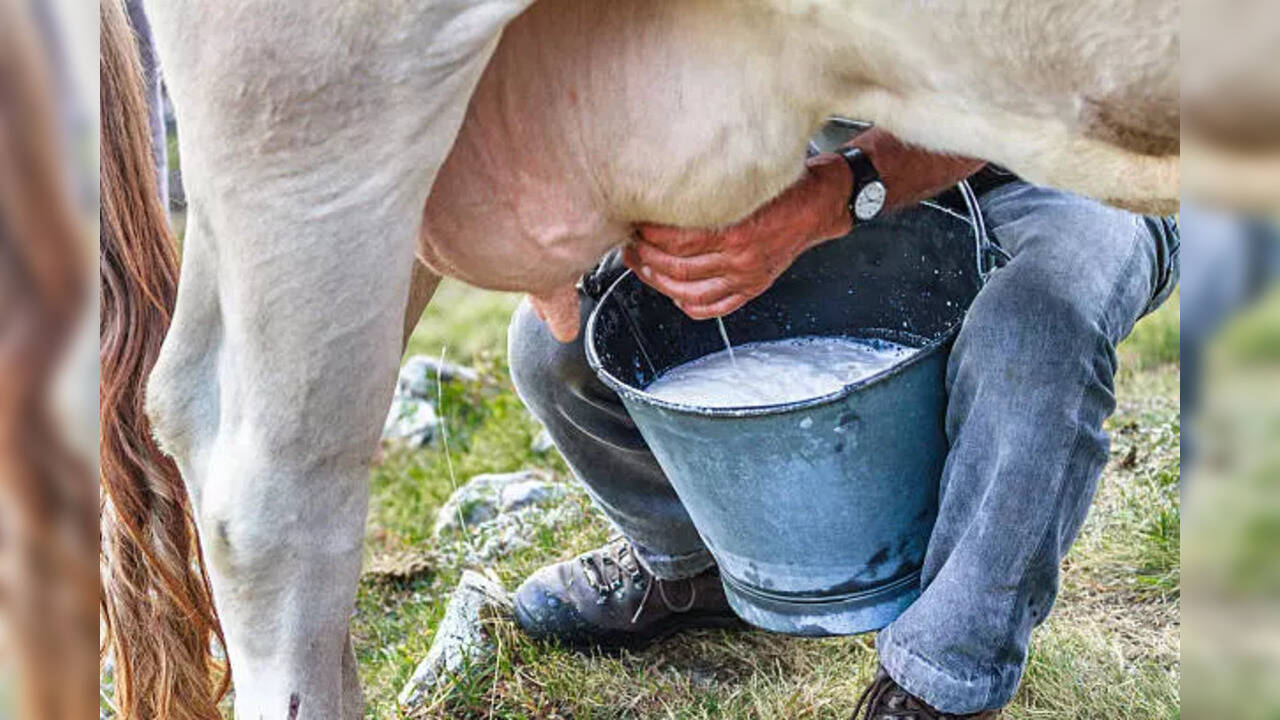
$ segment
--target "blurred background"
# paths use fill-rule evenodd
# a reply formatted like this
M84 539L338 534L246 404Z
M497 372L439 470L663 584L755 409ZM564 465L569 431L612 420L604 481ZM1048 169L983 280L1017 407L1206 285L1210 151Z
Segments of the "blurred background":
M1273 214L1245 216L1183 202L1183 313L1181 329L1183 432L1183 708L1187 718L1274 718L1280 716L1280 383L1280 235Z
M95 277L98 175L96 79L97 9L84 1L42 2L0 0L0 716L30 718L90 717L96 707L98 617L97 530L98 498L94 481L97 449L97 335Z
M1185 718L1280 718L1280 281L1280 58L1280 5L1256 0L1191 0L1183 5L1183 111L1182 298L1181 347L1183 419L1183 561L1182 699ZM1206 146L1218 149L1215 159L1206 160Z

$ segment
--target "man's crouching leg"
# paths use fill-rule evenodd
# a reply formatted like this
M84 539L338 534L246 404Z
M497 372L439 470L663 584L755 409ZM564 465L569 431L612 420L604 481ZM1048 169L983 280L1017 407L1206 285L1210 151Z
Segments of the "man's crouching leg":
M1115 348L1142 315L1164 299L1177 281L1177 233L1171 221L1134 215L1062 192L1015 183L990 191L981 201L994 236L1013 259L994 273L973 304L952 353L947 378L950 397L946 425L951 448L940 485L940 513L925 557L921 598L878 636L880 658L890 682L940 713L963 714L998 709L1009 702L1021 681L1031 629L1045 619L1057 595L1059 565L1085 518L1110 447L1102 422L1114 411Z
M571 469L624 537L573 559L542 568L527 579L516 592L516 617L527 633L579 646L636 647L688 627L738 624L737 618L728 607L713 560L674 491L616 394L602 384L586 362L582 341L559 343L526 302L515 313L508 333L512 379L527 407L544 425ZM581 314L584 323L595 303L584 296Z

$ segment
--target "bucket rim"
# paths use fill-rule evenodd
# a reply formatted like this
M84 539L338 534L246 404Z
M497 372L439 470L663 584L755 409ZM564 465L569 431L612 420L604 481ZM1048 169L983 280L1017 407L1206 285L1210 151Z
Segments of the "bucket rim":
M625 399L670 411L700 417L748 417L781 414L831 404L844 399L856 391L903 373L937 353L954 338L963 320L962 316L904 360L889 367L859 379L827 394L792 402L745 406L705 406L675 402L663 399L630 385L608 372L598 356L595 345L595 328L600 310L622 282L636 274L629 268L614 281L602 295L588 317L583 340L588 364L605 385Z

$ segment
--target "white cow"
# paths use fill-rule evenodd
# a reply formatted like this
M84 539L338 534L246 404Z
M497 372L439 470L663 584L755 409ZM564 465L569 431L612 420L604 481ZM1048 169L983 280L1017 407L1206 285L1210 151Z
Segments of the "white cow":
M947 3L910 0L539 0L286 0L155 0L148 9L179 122L189 216L172 323L147 386L147 411L160 444L181 469L236 682L235 707L240 718L357 718L362 704L347 630L361 562L369 463L391 392L404 336L443 273L483 287L531 292L547 301L553 323L563 319L572 281L608 248L627 241L634 221L706 226L737 221L797 179L805 140L831 113L870 119L910 142L999 162L1030 179L1134 206L1166 205L1177 197L1178 63L1177 7L1164 0L976 0ZM129 709L138 715L211 716L213 691L178 661L207 647L210 617L172 515L165 526L149 508L181 497L182 487L148 442L139 417L104 416L104 429L129 451L104 448L104 481L113 509L108 605L119 655L131 661ZM169 303L168 283L147 276L160 235L104 229L104 251L130 280L104 307L104 331L121 334L140 375L103 396L128 403L140 389L166 318L130 310ZM138 573L147 564L169 568L169 575ZM111 102L105 78L108 38L104 30L104 105ZM155 613L127 612L140 603Z

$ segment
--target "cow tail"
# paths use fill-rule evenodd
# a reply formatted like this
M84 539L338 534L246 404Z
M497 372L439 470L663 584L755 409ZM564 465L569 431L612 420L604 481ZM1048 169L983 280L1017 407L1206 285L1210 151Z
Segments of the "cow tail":
M100 109L101 113L100 298L100 481L102 489L100 569L102 576L103 655L113 657L117 710L123 718L193 720L219 718L218 704L230 685L229 670L214 657L214 641L223 642L207 576L200 563L199 543L187 493L174 462L159 451L144 411L144 384L158 356L176 298L179 257L159 197L137 48L121 0L101 0Z

